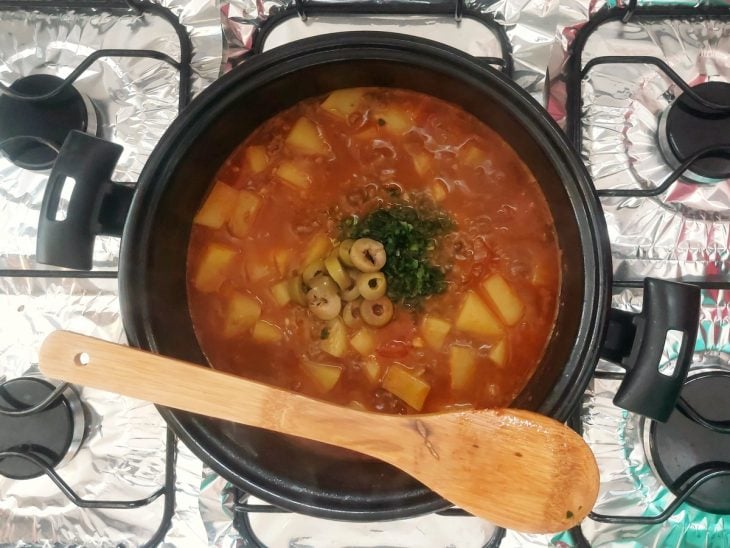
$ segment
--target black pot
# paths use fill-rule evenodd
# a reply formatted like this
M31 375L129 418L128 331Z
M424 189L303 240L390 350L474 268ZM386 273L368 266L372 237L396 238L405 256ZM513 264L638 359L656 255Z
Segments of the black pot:
M171 126L148 160L129 206L132 191L108 181L121 149L117 146L77 132L68 138L55 165L42 208L38 240L38 261L74 268L90 268L95 234L119 234L123 228L120 268L120 292L124 324L130 342L143 349L206 365L197 342L187 308L185 279L187 247L192 218L220 165L251 131L269 117L303 99L345 86L393 86L417 90L462 106L501 134L526 162L541 185L555 220L563 256L562 299L556 328L540 366L514 404L565 420L584 392L600 355L622 364L628 372L615 401L625 408L663 421L670 415L691 360L699 312L699 290L694 286L651 280L646 281L643 313L636 315L610 310L611 259L604 217L586 171L547 112L501 73L460 52L428 41L384 33L347 33L300 41L254 57L207 88ZM405 474L379 461L342 459L310 449L285 436L160 407L161 414L193 452L225 478L250 493L285 508L322 517L353 520L379 520L412 516L445 508L450 504ZM668 328L684 332L680 358L672 376L664 376L657 370ZM65 176L76 180L65 221L54 221Z

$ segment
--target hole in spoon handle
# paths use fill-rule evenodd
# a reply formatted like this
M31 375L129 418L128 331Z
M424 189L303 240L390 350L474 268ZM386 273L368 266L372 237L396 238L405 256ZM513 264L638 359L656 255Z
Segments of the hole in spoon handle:
M84 367L90 364L90 355L86 352L78 352L74 357L74 362L77 366Z

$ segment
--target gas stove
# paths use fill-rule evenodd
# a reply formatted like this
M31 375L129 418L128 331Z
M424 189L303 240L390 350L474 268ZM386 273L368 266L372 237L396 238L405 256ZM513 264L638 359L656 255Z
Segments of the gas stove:
M730 283L730 7L572 2L551 4L498 1L357 2L232 3L129 0L0 0L0 429L0 544L228 546L511 546L688 545L725 546L730 535L730 326L727 319ZM34 251L40 206L50 170L69 131L78 130L125 146L112 178L132 187L153 147L182 107L220 74L273 47L310 35L359 29L401 32L443 41L506 73L550 110L588 167L606 214L614 262L613 306L632 312L641 311L643 279L648 276L694 282L703 288L702 313L692 367L677 408L667 423L652 422L611 403L625 372L604 361L570 422L592 446L601 470L602 487L597 506L581 527L553 536L520 534L496 528L455 508L422 517L386 523L333 522L285 512L255 499L210 471L179 443L150 404L42 378L35 365L40 342L52 329L65 328L124 343L116 286L118 231L97 237L90 271L63 270L38 263ZM673 370L682 340L669 334L659 370ZM59 198L61 216L72 188L67 182Z

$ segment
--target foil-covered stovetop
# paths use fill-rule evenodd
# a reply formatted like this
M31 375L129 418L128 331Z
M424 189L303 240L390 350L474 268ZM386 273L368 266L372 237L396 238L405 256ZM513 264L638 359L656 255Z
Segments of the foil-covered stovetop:
M467 15L459 24L451 13L430 16L378 15L375 1L372 13L359 17L309 14L305 21L279 0L226 2L170 0L165 2L187 27L194 47L193 91L197 93L227 70L258 52L299 37L342 30L388 30L438 38L473 55L512 59L512 78L545 105L559 122L565 123L566 59L577 34L590 18L613 6L584 0L507 0L466 2L469 9L499 24L501 31ZM337 523L286 513L269 513L270 506L247 497L206 468L182 444L177 444L174 516L164 538L165 546L460 546L583 546L580 535L526 535L500 530L475 517L429 516L396 522L359 524ZM124 341L114 274L118 258L118 239L98 237L91 277L75 278L35 262L34 253L38 212L48 173L20 170L0 155L0 377L13 378L34 373L39 343L53 328L71 329L115 341ZM667 193L651 198L602 198L612 244L616 278L630 283L646 276L669 278L695 276L727 281L730 276L729 238L730 182L705 185L676 184ZM582 84L583 116L580 126L582 156L599 189L656 187L669 172L653 140L662 112L680 91L652 67L603 65L590 72ZM86 388L81 394L89 409L87 442L59 473L84 499L131 499L147 497L166 483L166 427L152 405ZM46 14L29 10L2 11L0 19L0 81L9 84L22 75L47 72L64 77L90 52L101 47L152 48L176 57L180 52L174 32L162 21L133 12L111 15L98 8L89 14L64 11ZM153 537L165 513L163 497L139 510L77 508L45 477L23 481L0 479L0 545L138 546ZM96 63L76 84L98 107L102 135L125 146L114 180L134 182L153 147L177 113L177 76L171 67L145 60L112 59ZM595 381L585 396L580 423L598 458L603 482L597 511L606 514L656 514L674 498L653 472L644 450L641 419L610 404L618 382L603 379ZM730 24L689 19L636 19L612 22L597 29L585 43L585 58L622 54L663 56L687 82L730 81ZM685 505L662 525L608 524L587 520L582 527L583 538L594 546L725 546L730 535L729 520ZM726 291L706 289L693 371L729 370L730 326ZM614 305L625 310L641 310L641 290L628 288L614 291ZM676 356L676 341L669 341L664 351L667 364ZM612 373L616 367L601 362L599 369ZM509 44L499 43L502 32Z

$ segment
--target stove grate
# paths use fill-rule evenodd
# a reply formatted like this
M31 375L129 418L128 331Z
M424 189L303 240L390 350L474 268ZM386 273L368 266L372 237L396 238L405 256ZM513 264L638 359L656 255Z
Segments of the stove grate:
M305 0L296 0L282 9L272 10L269 16L256 30L251 51L239 60L240 61L263 51L266 40L272 30L289 19L297 17L304 21L316 16L339 16L346 17L356 15L399 16L452 16L456 24L466 18L476 20L494 34L498 40L501 53L500 57L476 56L481 62L499 67L510 79L514 70L512 54L512 46L504 25L500 24L491 13L485 13L469 7L464 0L442 0L431 2L418 2L399 0L385 3L355 2L350 1L331 3L310 2Z
M180 62L165 53L149 49L103 49L95 51L82 60L59 85L49 91L38 94L22 93L0 82L0 95L6 100L26 102L45 102L56 98L64 92L73 91L72 84L97 61L107 58L144 58L157 60L168 64L179 71L178 98L178 107L180 111L188 104L191 98L192 71L191 64L193 52L191 40L185 27L169 9L159 4L145 0L106 0L102 2L95 0L74 0L70 2L50 3L37 0L19 0L7 1L1 0L0 10L37 10L41 11L78 10L99 10L111 12L119 11L132 12L139 15L146 13L160 17L172 26L178 38L180 46ZM4 152L11 159L19 155L18 149L27 150L29 146L40 146L55 157L61 144L48 141L43 135L13 135L0 141L0 152ZM37 169L51 167L47 163L38 164ZM22 167L34 167L18 164Z
M53 98L67 90L97 60L112 57L147 58L162 61L174 67L179 73L178 96L178 110L184 109L192 98L192 69L191 64L193 49L190 36L186 28L168 7L146 0L75 0L52 2L45 0L0 0L0 12L10 10L33 10L45 13L60 13L72 10L82 12L93 12L149 14L163 19L173 28L178 38L180 49L180 61L176 60L161 51L145 49L102 49L91 53L55 88L41 95L27 95L13 91L7 86L0 84L0 95L19 101L39 102ZM164 505L158 528L143 546L157 546L162 542L171 525L175 509L175 468L177 457L177 438L168 426L166 435L165 464L165 475L163 485L147 497L135 500L90 500L80 497L55 469L24 448L14 448L0 453L0 461L9 458L22 459L39 468L75 506L87 509L120 509L127 510L145 507L162 497ZM0 277L67 278L117 278L117 271L100 271L96 272L22 269L0 270ZM60 385L42 401L29 408L15 411L0 409L0 415L15 417L25 417L41 412L59 400L69 385L65 383ZM6 382L4 378L0 378L0 390ZM0 142L0 152L7 143L6 141Z
M710 481L725 477L730 478L730 463L724 462L711 462L689 469L678 478L676 482L668 487L676 497L660 512L654 515L614 515L595 512L590 512L588 516L591 520L602 523L629 525L657 525L665 522L674 515L683 503L687 502L698 489ZM680 397L677 405L676 410L690 420L707 429L722 435L730 434L730 420L711 420L705 417L690 404L684 397ZM582 410L578 408L568 422L569 426L582 435L583 433ZM596 371L594 375L595 379L623 380L625 373L610 371ZM572 531L574 538L585 538L579 527Z
M567 98L566 109L567 135L578 153L582 153L582 83L591 70L597 66L611 64L636 64L651 65L659 69L689 97L712 114L723 115L730 112L730 104L721 104L710 101L701 96L664 61L654 56L602 56L593 58L583 65L582 54L588 39L595 30L605 23L618 20L626 23L635 18L658 19L676 18L713 19L730 20L730 8L718 6L639 6L637 0L631 0L628 6L606 9L590 19L588 23L580 29L576 35L567 68ZM684 174L690 172L692 167L700 161L707 158L730 158L730 143L706 147L693 153L684 160L658 185L652 188L640 189L600 189L596 191L599 197L651 197L661 195ZM688 184L702 184L690 179L686 179Z
M23 460L41 470L59 489L72 503L80 508L91 509L135 509L149 505L161 497L165 500L162 518L158 529L144 546L156 546L161 542L170 526L175 506L175 471L177 439L169 428L167 430L164 485L145 498L134 500L90 500L80 497L55 469L36 455L28 447L13 448L0 452L0 462L11 458ZM12 411L0 407L0 415L12 417L26 417L43 411L60 400L70 385L62 382L47 398L33 406L26 409ZM0 391L8 383L18 379L7 381L0 377Z

